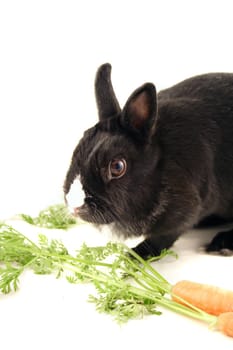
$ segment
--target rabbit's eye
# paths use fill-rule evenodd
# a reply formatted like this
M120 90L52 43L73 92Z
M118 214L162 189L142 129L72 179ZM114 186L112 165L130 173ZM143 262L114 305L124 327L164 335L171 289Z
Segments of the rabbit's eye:
M109 164L109 178L111 179L118 178L122 177L125 173L126 171L126 167L127 167L125 159L113 159Z

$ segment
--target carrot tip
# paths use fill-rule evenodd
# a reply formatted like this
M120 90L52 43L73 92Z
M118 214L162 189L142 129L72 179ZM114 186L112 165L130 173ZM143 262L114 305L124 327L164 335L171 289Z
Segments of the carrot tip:
M218 330L219 330L223 333L228 336L233 337L233 312L227 312L223 313L218 316L217 325Z

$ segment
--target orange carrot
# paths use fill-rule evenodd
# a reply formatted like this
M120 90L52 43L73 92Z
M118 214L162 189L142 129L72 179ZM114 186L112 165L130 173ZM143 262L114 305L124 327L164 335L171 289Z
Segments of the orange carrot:
M225 290L221 288L209 285L188 281L184 280L176 283L172 288L172 299L179 303L184 304L190 306L192 305L210 314L218 316L218 315L229 312L233 312L233 291ZM184 302L187 301L187 303Z
M219 330L226 335L233 337L233 312L226 312L224 313L223 313L218 316L217 325L218 330Z

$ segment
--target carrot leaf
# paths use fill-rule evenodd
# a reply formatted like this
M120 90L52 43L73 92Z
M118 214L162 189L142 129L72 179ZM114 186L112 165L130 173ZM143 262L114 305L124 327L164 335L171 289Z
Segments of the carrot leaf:
M174 311L212 324L217 319L198 309L179 304L170 298L171 286L167 280L152 266L151 262L143 259L127 246L121 243L109 243L102 247L89 247L84 243L75 256L71 255L62 242L54 239L49 240L45 235L40 235L36 243L9 225L2 223L0 227L0 292L5 294L19 289L19 280L25 269L30 269L37 274L54 274L57 278L63 276L71 283L93 283L97 292L89 297L89 301L95 304L98 311L110 314L116 320L121 323L133 318L140 318L145 315L152 314L160 315L161 311L157 309L160 305ZM172 252L164 250L159 258L163 258Z
M21 218L28 223L32 225L33 225L50 229L67 229L71 227L76 224L77 224L77 220L70 214L66 206L62 204L59 204L51 206L41 211L40 211L37 217L33 217L29 215L25 214L20 214Z

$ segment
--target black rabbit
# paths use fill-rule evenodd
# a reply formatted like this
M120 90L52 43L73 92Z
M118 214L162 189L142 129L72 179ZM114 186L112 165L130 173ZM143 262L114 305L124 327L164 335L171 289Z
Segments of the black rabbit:
M103 64L97 72L95 86L99 118L99 122L93 127L87 130L74 151L71 163L64 185L65 196L69 193L72 184L76 177L80 179L85 196L83 205L74 209L75 214L87 221L98 224L112 224L118 233L123 233L126 237L144 235L146 239L133 249L143 257L158 255L162 249L171 247L179 236L210 216L215 216L228 220L233 219L233 74L223 73L215 73L197 76L186 80L157 94L154 84L147 83L138 88L129 98L122 110L119 105L114 93L111 82L111 64ZM233 230L220 234L206 247L206 251L233 252Z

